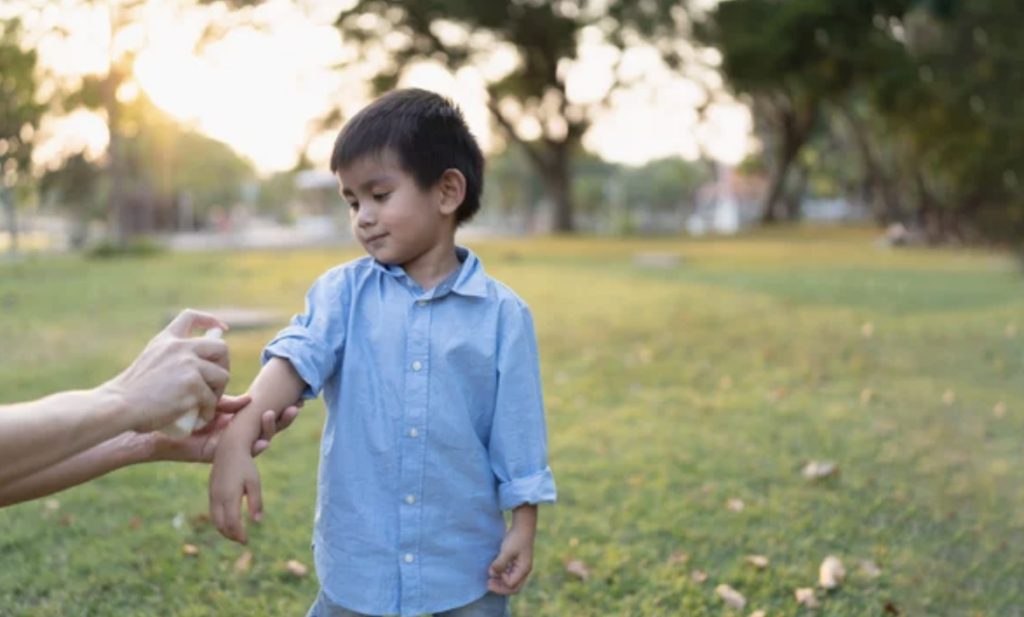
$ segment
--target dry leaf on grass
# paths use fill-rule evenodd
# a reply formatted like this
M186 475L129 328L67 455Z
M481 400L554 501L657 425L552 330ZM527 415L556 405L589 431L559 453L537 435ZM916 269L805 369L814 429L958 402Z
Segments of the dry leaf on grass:
M49 499L44 502L45 509L49 511L57 511L60 507L60 502L55 499Z
M691 579L695 582L699 583L703 583L707 581L708 577L707 573L700 570L696 570L691 573Z
M874 398L874 391L869 388L862 390L861 396L861 400L862 404L867 404L871 403Z
M304 577L307 575L308 571L307 567L299 561L293 559L288 561L285 567L288 572L297 577Z
M189 556L195 556L199 554L199 550L196 546L189 544L184 544L182 547L182 554Z
M766 617L766 611L762 610L759 610L752 613L751 613L749 617Z
M682 552L677 552L669 556L668 561L670 565L684 564L688 561L690 557L688 553Z
M741 610L746 606L746 600L744 596L730 586L723 584L717 586L715 590L719 597L730 607L734 609Z
M942 401L945 405L951 405L955 402L956 398L955 394L952 390L948 390L943 394Z
M237 559L234 565L235 571L241 573L249 571L251 567L253 555L250 551L246 551Z
M884 605L884 611L888 614L893 615L897 617L902 613L893 603L889 602Z
M822 563L819 569L819 582L820 586L826 589L833 589L839 585L845 577L845 569L841 561L837 557L829 555Z
M142 523L141 519L137 516L132 518L129 522L129 527L132 529L137 529L141 527Z
M719 381L719 388L723 390L728 390L732 388L733 382L731 376L722 376Z
M745 506L744 502L739 499L729 499L727 502L727 509L734 512L739 512L743 510Z
M1017 327L1013 324L1008 324L1005 329L1005 337L1011 339L1015 337L1017 333Z
M566 565L566 569L568 573L584 581L588 579L591 574L583 562L579 560L571 560Z
M825 462L811 461L803 468L803 476L809 481L814 481L826 478L835 475L838 471L838 466L832 462Z
M864 339L868 339L872 338L874 331L874 327L871 322L867 322L862 325L861 329L861 333Z
M861 571L866 575L873 578L877 577L881 575L881 571L875 563L869 560L861 560L859 563Z
M750 555L746 557L746 562L754 566L759 569L763 569L767 568L769 564L769 560L766 556L760 555Z
M796 599L799 604L808 608L818 608L822 605L815 594L814 590L810 588L802 588L796 590L795 595Z
M997 419L1001 419L1006 416L1007 407L1004 402L999 402L994 406L993 410L993 414Z

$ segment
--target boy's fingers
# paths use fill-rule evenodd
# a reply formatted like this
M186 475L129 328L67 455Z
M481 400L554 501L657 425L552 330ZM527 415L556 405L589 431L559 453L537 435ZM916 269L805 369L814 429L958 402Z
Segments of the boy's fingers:
M245 488L246 496L251 520L260 521L262 517L262 512L263 506L262 502L260 481L257 479L246 481Z
M516 562L511 570L511 571L505 573L502 578L507 586L517 592L523 586L530 571L527 567L523 566Z
M511 555L506 553L502 552L492 563L489 569L489 574L492 579L495 579L503 576L511 560Z
M488 581L488 590L493 593L505 596L512 595L514 592L509 588L499 578L490 578Z
M299 409L301 405L296 405L287 408L281 415L281 416L276 423L276 429L278 432L287 429L295 420L299 414Z

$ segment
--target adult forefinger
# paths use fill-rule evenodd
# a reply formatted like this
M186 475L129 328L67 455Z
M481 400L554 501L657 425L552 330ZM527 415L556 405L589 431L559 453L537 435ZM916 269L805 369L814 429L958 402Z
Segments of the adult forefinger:
M191 336L192 330L201 329L219 328L223 330L229 329L225 323L210 314L190 309L186 309L179 313L164 330L167 333L180 338L185 338Z

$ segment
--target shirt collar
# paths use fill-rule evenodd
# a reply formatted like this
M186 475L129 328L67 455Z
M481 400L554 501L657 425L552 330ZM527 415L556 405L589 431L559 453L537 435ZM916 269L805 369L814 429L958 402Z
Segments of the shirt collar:
M470 297L487 297L487 291L486 280L482 264L476 255L466 247L456 246L456 255L462 263L457 277L451 287L451 292ZM373 267L398 279L411 279L401 266L384 264L373 259Z

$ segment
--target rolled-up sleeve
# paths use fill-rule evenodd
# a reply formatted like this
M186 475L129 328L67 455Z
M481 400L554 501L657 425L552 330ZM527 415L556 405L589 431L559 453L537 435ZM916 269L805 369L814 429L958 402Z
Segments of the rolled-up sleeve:
M294 316L289 326L280 331L264 349L261 356L261 363L266 364L272 357L287 359L307 385L303 395L306 400L316 398L323 388L324 384L335 371L345 342L345 315L347 308L344 270L331 270L316 281L307 294L305 302L305 312Z
M547 435L536 336L532 316L527 306L519 302L508 302L503 308L497 361L498 369L498 383L495 408L489 447L492 468L499 482L499 499L502 510L510 510L525 504L552 503L556 502L556 485L547 459Z

